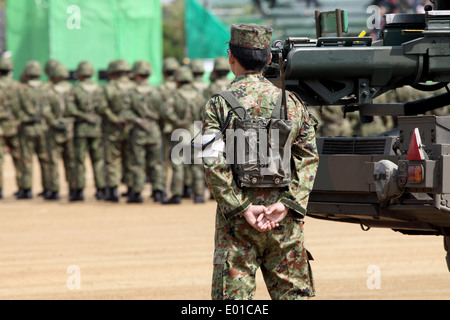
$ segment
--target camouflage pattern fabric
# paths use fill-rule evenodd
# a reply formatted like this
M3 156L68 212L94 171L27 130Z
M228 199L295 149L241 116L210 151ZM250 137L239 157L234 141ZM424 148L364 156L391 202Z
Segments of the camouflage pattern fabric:
M122 111L120 115L129 122L133 124L130 134L129 142L130 146L132 171L132 190L136 193L140 193L144 190L146 171L147 166L151 171L149 176L153 191L165 191L165 176L162 161L162 140L161 131L158 122L164 117L164 113L161 109L161 105L160 96L157 90L146 81L144 82L137 84L132 93L132 102L130 108Z
M292 122L292 131L294 139L292 141L292 176L291 185L286 189L274 188L248 188L240 189L235 183L230 165L226 163L226 154L222 153L215 157L204 159L204 168L209 189L217 201L216 222L216 257L220 255L219 251L234 252L234 243L240 239L246 239L242 245L258 252L277 252L278 244L274 241L269 241L271 233L261 234L256 237L251 236L243 238L245 233L249 234L251 226L244 223L242 213L252 204L256 205L261 204L267 206L279 202L289 208L291 216L301 220L305 215L310 193L312 189L319 159L316 146L314 127L316 123L309 115L308 111L292 93L288 101L288 117ZM245 74L237 77L228 88L246 108L252 118L257 117L270 118L281 91L260 74ZM300 289L284 296L283 298L292 299L314 295L311 275L306 267L307 263L302 243L298 243L298 247L289 254L293 257L295 251L296 261L302 267L297 275L288 273L289 268L276 268L277 278L284 278L288 282ZM220 130L231 108L222 97L216 96L209 100L205 108L203 134L215 134ZM255 254L251 255L248 264L256 267L263 259L266 266L273 265L281 266L280 261L280 250L278 254L259 256ZM292 233L296 234L301 231L295 229L301 227L297 219L294 224L287 219L285 223L294 229L290 230L285 227L280 229L279 239L287 241ZM220 230L229 226L236 226L235 233L228 233L234 240L221 241L221 234L227 232ZM229 277L232 283L237 283L233 278L233 274L222 273L222 268L215 268L213 278ZM228 292L223 298L241 298L233 293L233 288L226 286L222 289ZM216 286L212 293L213 298L222 298ZM268 281L267 285L270 291L275 282ZM247 287L247 279L242 281L243 287ZM228 128L232 129L233 121L231 121ZM282 297L274 293L274 297ZM226 284L228 280L221 283Z
M233 24L231 27L231 37L229 43L233 45L250 49L264 49L269 48L271 44L272 28L265 26L254 24L248 23L250 24Z
M74 135L74 118L70 116L74 113L75 106L72 89L72 85L66 80L48 84L45 88L51 110L58 124L51 127L48 133L48 141L51 154L51 164L50 173L52 177L52 184L51 191L59 191L60 187L59 182L59 162L62 157L64 166L65 178L71 190L75 190L75 166Z
M89 78L84 78L75 85L73 89L74 101L75 108L71 114L75 119L74 137L75 141L75 188L79 190L85 188L86 184L86 172L85 161L88 154L92 165L95 185L97 189L104 189L106 186L106 181L104 169L104 158L102 140L101 124L102 120L100 116L106 108L106 101L103 91L99 85Z
M177 125L190 130L193 134L194 116L203 100L198 90L191 83L187 83L180 86L168 100L165 107L168 110L174 110L177 118L185 124L179 124ZM174 161L171 161L172 171L171 194L177 196L182 196L184 189L184 165L175 163ZM171 141L171 149L180 143L179 141ZM183 142L184 143L190 144L190 137L184 137ZM189 163L192 159L184 159L184 163Z
M119 185L123 174L124 178L124 182L130 189L132 179L131 174L132 172L128 142L129 133L131 126L125 124L125 120L119 116L120 112L125 109L130 108L131 102L131 93L134 87L134 83L126 75L109 82L104 87L106 99L108 103L108 107L103 112L103 123L105 150L106 181L107 187L114 188Z
M1 94L0 107L0 131L2 136L0 150L0 189L2 188L3 180L2 176L3 174L3 161L5 152L7 147L9 148L15 170L17 188L19 186L19 182L21 178L21 173L22 171L20 166L21 162L20 149L18 134L18 127L19 123L13 113L12 106L17 99L17 92L19 84L11 78L7 76L0 76L0 90Z
M261 269L268 291L272 299L279 300L289 300L306 299L315 296L313 277L304 243L303 222L301 218L288 214L278 227L266 233L261 233L248 224L244 217L239 216L230 221L225 222L222 217L218 214L216 224L214 262L212 285L212 300L246 300L253 299L256 288L255 278L257 268Z
M36 79L26 81L26 83L18 89L18 98L13 107L13 113L20 122L19 136L22 164L21 163L22 173L19 186L20 189L29 190L32 188L33 167L33 155L36 154L40 162L43 189L52 191L53 184L51 172L51 153L49 149L47 132L49 125L54 126L57 122L51 110L47 95L43 89L43 83Z

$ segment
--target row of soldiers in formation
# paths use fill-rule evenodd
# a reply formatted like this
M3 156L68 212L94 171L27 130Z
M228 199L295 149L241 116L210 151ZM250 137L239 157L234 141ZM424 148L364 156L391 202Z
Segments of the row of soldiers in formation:
M183 198L193 198L195 203L205 202L205 187L202 167L198 164L179 164L171 160L171 150L178 142L171 139L172 132L178 128L188 129L192 136L194 122L202 120L202 109L208 99L215 93L226 89L230 82L228 58L218 57L215 61L210 84L203 82L203 62L194 59L189 66L181 66L175 58L166 58L163 64L164 82L156 87L149 84L148 80L153 71L148 61L136 61L132 67L122 58L109 63L107 72L109 81L102 87L92 79L95 67L88 61L79 62L76 72L78 80L74 85L68 81L69 73L66 67L56 60L49 60L44 66L49 82L39 81L44 71L37 61L29 61L22 72L20 83L10 77L13 67L11 59L0 58L0 199L2 195L3 179L2 171L5 151L8 146L14 163L18 190L16 194L17 199L32 199L33 156L37 155L40 165L43 191L39 194L48 200L60 198L59 172L58 165L62 159L64 164L65 178L70 188L69 201L79 201L84 199L83 191L86 186L86 158L88 154L92 165L96 190L95 196L98 200L119 201L118 186L123 182L128 189L124 196L128 196L127 203L143 202L142 194L147 180L151 183L152 197L155 201L170 204L180 204ZM309 106L310 111L319 119L318 136L367 136L392 129L395 125L393 117L375 117L374 123L362 124L356 112L344 117L342 111L335 106L317 107ZM425 97L422 92L406 86L381 95L375 102L405 102ZM170 186L165 185L170 167L172 174ZM448 114L448 109L438 109L436 115ZM166 201L165 197L170 189L171 198Z
M14 66L9 58L0 58L0 198L3 185L2 171L5 151L8 146L14 164L18 189L16 199L32 199L33 158L36 154L39 161L42 180L42 191L39 195L48 200L60 199L59 165L62 159L66 180L70 189L69 201L84 201L84 190L86 186L86 170L85 165L88 155L92 164L97 200L119 202L118 186L123 182L129 189L123 196L128 196L127 203L141 203L146 181L150 181L153 201L168 204L180 204L183 197L193 198L195 203L205 202L205 183L201 164L180 164L171 160L171 151L178 141L172 141L171 134L176 128L183 128L192 133L195 120L201 120L203 107L210 95L225 89L230 81L227 77L229 70L228 59L220 56L215 60L210 85L203 81L204 68L201 60L193 60L190 65L182 65L174 58L166 58L163 64L164 82L158 86L151 86L148 80L152 73L152 67L148 61L140 60L131 65L124 59L115 60L109 63L107 71L108 81L103 87L93 80L94 68L90 61L79 62L76 72L78 80L74 85L68 81L69 73L66 67L56 60L49 60L44 68L36 61L29 61L21 73L21 82L16 82L10 76ZM172 181L166 188L167 175L171 165ZM50 80L46 82L39 80L45 71ZM171 199L165 198L170 188Z

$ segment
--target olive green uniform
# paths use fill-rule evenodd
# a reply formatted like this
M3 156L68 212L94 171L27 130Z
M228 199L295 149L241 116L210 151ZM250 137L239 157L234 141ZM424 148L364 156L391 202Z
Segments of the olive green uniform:
M72 88L72 84L67 81L69 74L66 67L60 64L52 70L52 81L45 86L51 110L57 122L56 126L51 127L47 134L51 154L51 168L50 172L52 177L52 186L49 190L59 192L60 188L59 169L59 164L62 158L65 175L65 179L69 187L69 199L72 198L75 188L75 161L74 138L74 120L73 115L75 107Z
M75 109L72 115L75 119L74 137L75 139L75 187L79 195L78 200L83 200L82 190L86 187L86 157L89 154L94 176L94 181L96 189L96 196L97 200L103 200L105 191L106 183L104 167L104 157L102 141L101 118L99 114L104 112L106 105L106 100L102 88L90 78L94 71L92 64L84 60L78 65L77 74L83 78L75 84L73 90Z
M18 189L19 187L19 182L21 178L20 157L20 148L18 134L18 127L19 123L13 113L12 106L17 99L17 92L19 84L8 75L0 76L0 89L1 93L0 114L0 130L3 136L0 140L0 199L3 195L2 189L3 187L3 178L2 178L4 155L7 147L9 148L9 152L12 158L15 170L16 182ZM0 58L0 70L9 72L13 70L12 62L6 58Z
M129 79L128 75L122 74L117 79L109 81L104 87L104 90L107 103L107 108L102 112L103 120L103 128L105 155L106 178L107 194L106 200L118 202L118 198L117 189L123 176L125 184L131 189L132 173L129 144L128 146L129 133L131 126L126 124L124 119L119 114L124 110L130 108L132 99L131 94L135 86L133 82ZM116 65L112 72L129 72L131 68L126 61L120 60Z
M25 68L25 76L31 76L36 78L27 80L19 89L17 103L13 105L13 113L20 122L19 135L19 140L21 151L21 166L22 172L19 187L18 199L32 198L31 190L33 185L33 155L36 154L39 160L40 165L43 189L47 191L57 192L52 181L51 168L52 159L47 138L47 132L50 126L56 126L57 122L51 111L50 105L44 88L44 84L38 79L42 74L42 69L40 65L37 61L29 61Z

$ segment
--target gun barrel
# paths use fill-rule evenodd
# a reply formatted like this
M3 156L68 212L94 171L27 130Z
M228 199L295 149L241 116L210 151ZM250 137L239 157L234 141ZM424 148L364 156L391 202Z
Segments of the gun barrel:
M418 77L418 73L422 69L421 62L418 55L405 55L402 47L374 47L305 47L292 50L288 55L285 75L287 80L312 80L325 79L330 80L364 78L369 79L372 86L384 86L396 79L402 79L405 83L410 82Z

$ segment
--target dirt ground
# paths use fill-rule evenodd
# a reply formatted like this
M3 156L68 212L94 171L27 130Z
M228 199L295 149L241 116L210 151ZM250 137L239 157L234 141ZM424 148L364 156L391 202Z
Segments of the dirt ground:
M195 205L189 200L178 206L164 206L153 203L147 190L144 204L126 204L124 198L117 204L95 201L92 174L88 166L88 187L85 191L86 201L77 203L69 203L65 183L62 192L62 200L49 202L35 196L41 190L39 172L35 169L34 198L30 200L16 200L13 195L16 189L11 159L7 155L4 171L4 197L0 202L0 299L92 299L209 300L212 266L215 201ZM407 236L385 229L372 229L365 233L358 225L329 222L307 218L305 226L306 246L315 258L312 264L318 300L441 299L450 299L450 274L446 267L442 236ZM257 300L269 299L261 274L257 273Z

